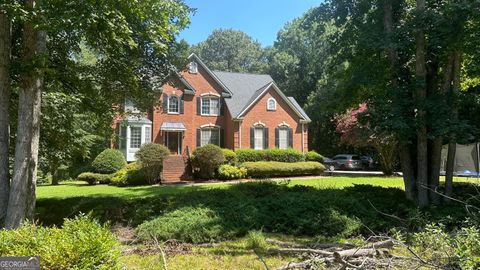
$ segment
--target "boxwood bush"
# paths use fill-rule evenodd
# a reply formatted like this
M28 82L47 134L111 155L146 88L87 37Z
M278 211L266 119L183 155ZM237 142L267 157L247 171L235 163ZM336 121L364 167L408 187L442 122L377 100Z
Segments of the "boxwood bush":
M141 165L147 181L151 184L158 182L163 168L163 161L170 153L169 149L163 145L151 143L149 143L141 146L139 150L136 152L135 156Z
M245 168L241 168L227 164L223 164L225 165L221 165L218 171L218 177L223 180L227 180L240 179L245 178L247 174L247 170Z
M259 162L245 162L240 166L247 169L247 174L249 177L256 178L281 177L288 176L317 175L318 175L326 169L321 163L317 162L298 162L294 163L278 162L268 162L263 161Z
M77 178L78 181L84 181L88 183L89 185L102 184L108 184L110 183L113 176L113 174L102 174L98 173L84 172L85 173L81 173Z
M237 162L237 158L236 153L232 150L223 148L222 151L225 157L225 164L234 165L236 165Z
M126 165L126 161L124 156L119 150L113 149L106 149L97 156L92 163L92 165L94 172L99 173L107 174L114 173L119 170Z
M299 162L304 161L305 157L301 152L295 149L290 148L286 149L281 149L276 148L272 149L259 150L249 149L240 149L236 151L238 162L242 163L245 162L269 161L286 162L292 163L293 162Z
M318 153L314 151L310 151L306 153L305 154L305 161L313 161L323 163L324 161L324 157Z
M217 171L220 166L226 162L224 154L222 150L219 146L209 144L202 147L195 149L192 154L193 156L192 160L193 166L198 172L198 176L203 179L213 179L216 175Z
M148 184L144 173L140 164L136 162L128 164L123 168L114 174L111 180L111 184L113 185L122 187L127 186L131 186L144 185Z
M0 256L28 256L33 255L40 256L42 269L123 269L119 263L120 251L120 246L118 242L107 226L102 225L86 216L81 215L73 219L65 219L62 228L52 227L44 227L28 223L23 224L21 227L15 230L0 230Z

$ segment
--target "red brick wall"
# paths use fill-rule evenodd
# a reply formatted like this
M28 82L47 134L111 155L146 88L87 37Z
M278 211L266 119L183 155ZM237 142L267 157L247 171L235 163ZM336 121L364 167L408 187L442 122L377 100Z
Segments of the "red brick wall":
M254 106L247 111L241 124L241 135L237 134L239 132L237 127L234 137L237 138L241 136L241 148L250 148L250 128L254 126L254 124L260 121L266 125L265 127L269 128L269 148L275 148L275 129L283 122L287 123L293 130L293 148L300 150L302 150L302 125L298 116L278 94L272 86L257 102ZM267 111L267 100L272 97L277 101L277 106L276 111ZM308 148L308 143L307 126L305 125L304 143L306 151ZM238 149L238 138L235 145Z
M212 92L212 93L221 94L223 90L199 64L198 69L198 73L192 74L185 72L181 73L184 77L192 86L196 91L195 96L191 95L185 95L184 106L184 114L172 114L164 113L162 107L154 108L152 119L153 124L152 129L154 142L162 144L164 143L164 137L160 129L163 122L183 122L186 128L183 139L182 146L182 152L185 152L187 145L192 152L196 147L196 130L201 126L207 124L214 124L224 128L225 138L225 147L231 146L233 137L228 135L229 127L227 123L228 115L226 108L224 116L205 116L197 115L197 102L196 98L202 94ZM163 85L163 92L169 95L174 93L178 96L182 95L184 90L182 86Z

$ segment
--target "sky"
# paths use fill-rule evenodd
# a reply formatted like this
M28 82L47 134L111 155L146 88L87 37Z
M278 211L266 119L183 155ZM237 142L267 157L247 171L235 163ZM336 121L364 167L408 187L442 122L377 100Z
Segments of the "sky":
M180 39L184 39L190 44L196 44L205 40L212 31L217 28L231 28L245 32L264 46L272 45L276 39L278 31L288 22L302 15L310 8L320 5L321 0L216 0L186 0L187 5L196 9L196 13L190 17L192 21L188 29L183 30L180 34Z

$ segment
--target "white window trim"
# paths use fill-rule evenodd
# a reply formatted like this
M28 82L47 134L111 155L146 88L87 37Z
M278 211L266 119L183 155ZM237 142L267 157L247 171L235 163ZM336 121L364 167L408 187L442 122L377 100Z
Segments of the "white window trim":
M180 98L178 96L174 95L168 95L167 98L167 113L170 114L180 114ZM171 112L170 109L170 98L173 96L177 98L177 110L179 111L175 112Z
M200 102L200 112L201 116L220 116L221 114L220 109L221 111L221 101L220 96L208 94L209 95L201 95ZM218 114L215 114L211 113L211 102L209 104L209 111L210 113L207 114L203 112L203 103L205 99L211 100L214 99L218 100Z
M289 147L289 133L287 128L280 128L278 132L278 148L281 149L288 149ZM285 132L285 147L283 147L280 145L281 141L281 133L284 132Z
M270 97L267 101L267 110L270 111L276 111L277 107L277 101L272 97ZM272 109L270 106L270 102L273 101L274 103L274 105Z
M252 125L255 127L261 128L265 128L266 126L266 124L260 121L257 122Z
M207 144L202 145L203 137L202 139L203 131L210 130L210 132L215 131L218 133L218 141L216 145L220 146L221 138L220 139L221 134L220 132L220 128L216 126L212 127L211 126L207 127L202 127L200 130L200 145L201 147Z

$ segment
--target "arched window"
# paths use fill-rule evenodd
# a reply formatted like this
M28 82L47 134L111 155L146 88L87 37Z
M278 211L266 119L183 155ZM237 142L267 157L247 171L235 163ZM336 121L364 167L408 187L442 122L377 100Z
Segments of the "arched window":
M277 103L275 99L273 98L269 98L267 102L267 110L271 111L275 111L276 109Z
M177 96L173 95L170 95L168 99L168 113L179 113L179 98Z
M196 73L198 72L198 68L197 63L192 61L189 65L189 73Z

